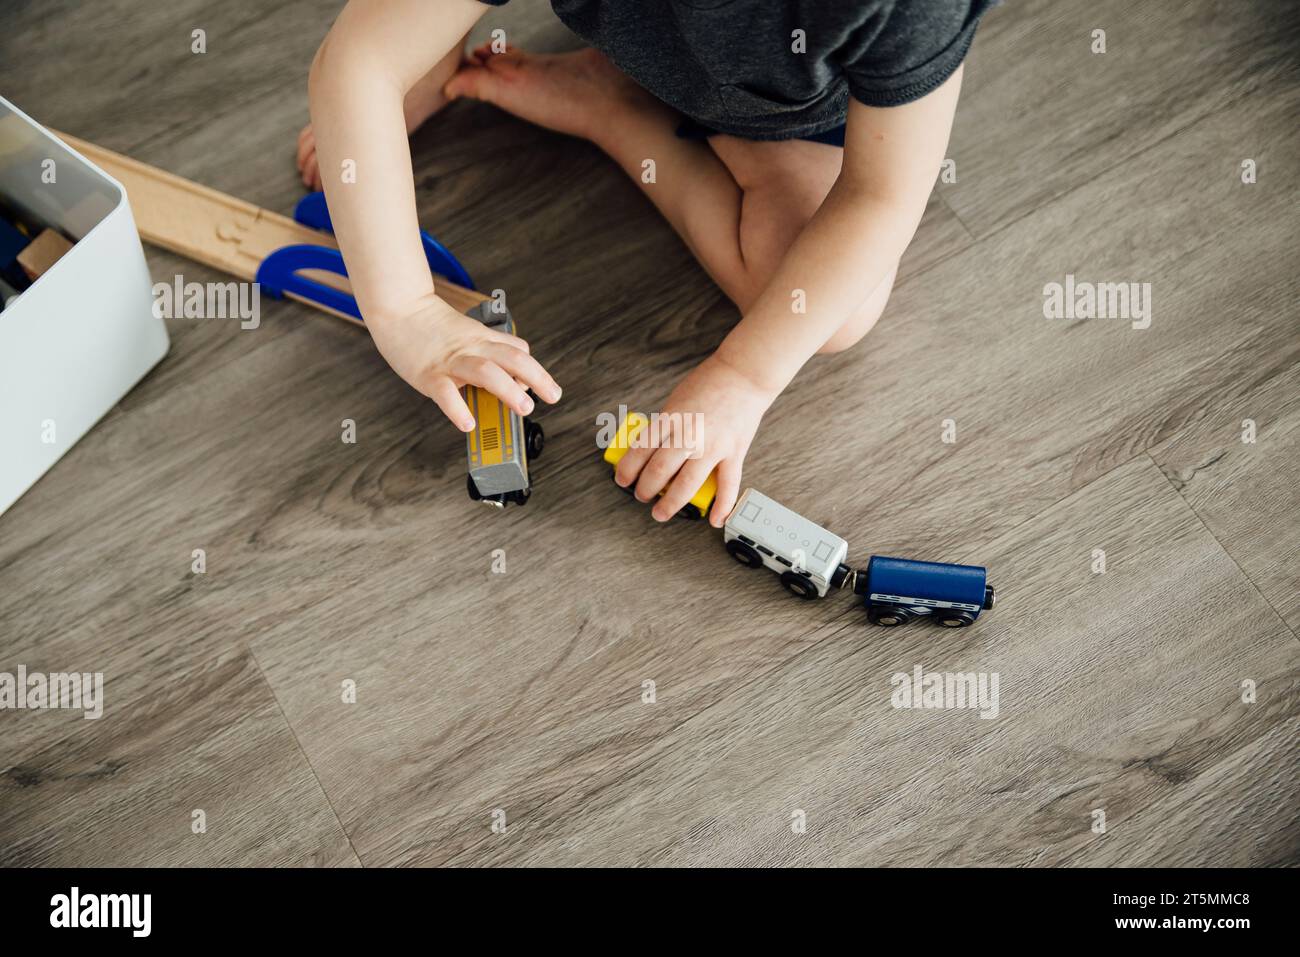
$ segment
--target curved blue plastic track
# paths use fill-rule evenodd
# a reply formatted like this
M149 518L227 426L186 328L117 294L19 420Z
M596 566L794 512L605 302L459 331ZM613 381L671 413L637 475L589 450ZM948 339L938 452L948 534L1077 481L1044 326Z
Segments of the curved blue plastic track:
M468 272L452 253L433 236L421 229L421 241L431 271L457 284L470 289L476 288ZM316 229L333 232L331 220L324 192L315 192L303 197L295 208L294 219L301 224Z

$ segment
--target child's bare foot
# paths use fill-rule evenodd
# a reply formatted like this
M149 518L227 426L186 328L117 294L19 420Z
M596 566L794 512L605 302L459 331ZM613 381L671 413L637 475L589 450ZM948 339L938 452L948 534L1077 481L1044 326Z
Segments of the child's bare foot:
M472 53L444 88L449 100L466 97L488 102L524 120L564 134L593 139L629 108L668 109L611 63L594 48L560 54L532 54L510 47L504 53L492 54L486 44Z
M310 190L319 191L323 188L320 175L313 130L310 122L299 134L297 145L297 165L303 184Z

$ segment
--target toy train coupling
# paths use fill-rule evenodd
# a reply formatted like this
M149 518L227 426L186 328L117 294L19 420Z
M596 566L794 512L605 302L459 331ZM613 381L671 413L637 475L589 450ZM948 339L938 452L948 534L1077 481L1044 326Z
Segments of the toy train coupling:
M471 499L499 508L511 503L521 505L527 502L531 494L530 461L541 456L545 439L542 427L529 419L520 416L488 390L468 384L463 390L465 401L475 419L475 426L467 435L467 491ZM489 327L514 335L515 326L509 310L495 300L485 300L465 313Z
M995 588L988 581L985 567L927 562L872 555L865 571L857 571L853 591L863 597L869 623L885 627L897 627L919 618L931 618L938 626L950 628L966 627L974 623L982 612L993 608L996 597Z

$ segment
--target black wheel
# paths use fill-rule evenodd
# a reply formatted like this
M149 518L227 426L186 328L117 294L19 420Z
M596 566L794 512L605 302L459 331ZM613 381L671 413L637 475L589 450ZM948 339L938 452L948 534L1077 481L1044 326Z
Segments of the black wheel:
M988 610L993 608L995 603L996 597L995 588L991 585L986 585L983 606L983 610Z
M793 594L805 600L811 600L819 597L816 587L810 579L791 571L781 573L780 580L783 586Z
M868 619L869 623L883 627L897 627L908 623L914 616L906 609L900 607L886 606L870 607L868 611Z
M482 497L476 485L472 475L467 475L467 489L470 499L474 501L480 501Z
M676 517L692 520L692 521L701 519L704 517L698 507L689 503L679 510Z
M967 627L975 621L975 616L971 613L966 611L950 609L936 611L933 617L936 624L942 627L951 628Z
M505 500L522 506L527 503L531 495L531 488L524 488L526 489L516 491L509 493L505 496Z
M525 441L527 456L530 461L539 457L544 449L545 441L544 431L540 425L526 418L524 423L525 431Z
M757 568L762 566L763 562L760 554L753 548L738 539L734 539L726 543L726 550L736 561L751 568Z

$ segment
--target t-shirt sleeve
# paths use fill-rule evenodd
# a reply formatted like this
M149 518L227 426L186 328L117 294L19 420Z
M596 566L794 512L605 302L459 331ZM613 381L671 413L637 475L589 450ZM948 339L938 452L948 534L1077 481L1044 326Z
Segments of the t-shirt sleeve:
M956 71L966 56L980 18L997 0L896 0L883 20L863 25L862 52L848 59L843 65L851 95L865 105L883 107L902 105L920 98L936 89Z

